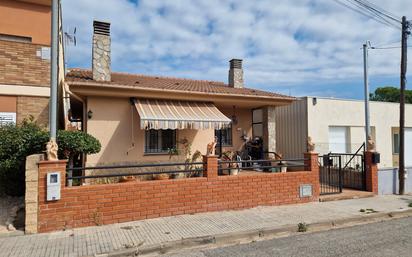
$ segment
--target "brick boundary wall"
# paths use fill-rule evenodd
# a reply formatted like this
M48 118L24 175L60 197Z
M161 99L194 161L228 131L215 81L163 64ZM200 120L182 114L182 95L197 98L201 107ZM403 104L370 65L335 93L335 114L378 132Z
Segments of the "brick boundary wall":
M234 176L217 176L217 158L212 156L204 158L208 170L204 173L206 177L168 180L138 181L127 183L99 185L92 185L76 187L65 187L65 161L50 162L46 161L39 162L39 191L38 232L47 232L77 227L92 226L125 222L150 218L215 211L244 209L264 205L276 205L302 203L319 200L319 178L318 155L313 153L307 153L304 158L309 158L305 163L305 171L301 171L282 173L269 173L245 174ZM50 202L46 202L46 173L58 170L61 174L62 187L61 192L61 200ZM311 184L314 189L311 197L300 197L300 185Z

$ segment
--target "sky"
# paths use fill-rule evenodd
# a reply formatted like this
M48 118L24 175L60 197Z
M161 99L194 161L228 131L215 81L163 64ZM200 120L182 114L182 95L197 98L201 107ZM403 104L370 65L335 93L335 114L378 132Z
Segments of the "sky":
M94 19L111 22L112 52L112 71L128 72L140 74L220 81L227 82L230 58L243 58L244 78L247 87L276 92L294 96L324 96L329 97L363 99L363 63L362 44L367 40L371 41L372 46L393 47L400 46L400 30L384 25L348 9L331 0L140 0L61 0L63 9L63 26L65 31L71 34L76 27L77 46L70 44L65 48L67 67L91 68L91 54L92 24ZM371 91L380 86L399 86L400 58L400 48L369 51L369 73ZM412 13L412 3L408 0L368 0L399 17Z

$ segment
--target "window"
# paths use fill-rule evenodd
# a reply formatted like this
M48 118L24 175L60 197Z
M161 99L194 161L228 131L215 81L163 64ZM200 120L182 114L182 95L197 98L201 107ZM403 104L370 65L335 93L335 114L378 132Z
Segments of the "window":
M176 130L157 130L151 129L145 131L145 153L168 153L170 149L175 148L176 146Z
M25 43L30 43L32 42L32 38L30 37L19 36L13 35L4 34L0 34L0 40L9 41Z
M229 127L219 130L215 130L215 135L217 138L217 145L221 144L220 143L220 138L219 140L220 133L221 131L222 141L222 146L232 146L232 129L231 124Z
M262 138L263 136L263 110L261 109L254 109L252 112L252 130L253 138L258 137Z
M394 133L393 136L393 154L399 154L399 150L400 146L398 145L400 144L399 135L398 133Z

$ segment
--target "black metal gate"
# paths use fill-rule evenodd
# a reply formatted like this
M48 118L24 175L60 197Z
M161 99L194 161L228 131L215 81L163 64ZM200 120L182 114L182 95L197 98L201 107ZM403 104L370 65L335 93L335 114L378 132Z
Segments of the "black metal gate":
M320 191L321 195L341 193L343 188L347 188L359 190L366 190L365 177L364 155L356 153L357 154L331 153L319 157L320 179Z
M319 156L319 160L320 182L320 195L334 194L341 193L343 188L342 180L341 163L341 157L338 155L333 155L329 154L327 155Z

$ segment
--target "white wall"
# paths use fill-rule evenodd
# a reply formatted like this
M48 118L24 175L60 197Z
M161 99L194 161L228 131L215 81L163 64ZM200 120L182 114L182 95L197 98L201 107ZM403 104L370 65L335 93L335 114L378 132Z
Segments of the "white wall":
M347 126L350 130L350 140L352 151L359 144L365 140L365 136L363 132L365 119L364 114L364 101L326 98L317 97L314 105L313 97L307 97L308 135L311 136L316 145L318 151L323 149L328 143L328 134L329 126ZM370 120L372 128L372 135L375 139L377 151L381 153L381 162L380 167L393 167L392 148L392 127L399 127L399 104L382 102L370 102ZM407 127L412 127L412 105L406 105L405 123Z

